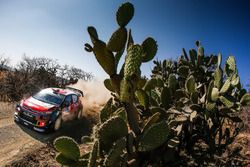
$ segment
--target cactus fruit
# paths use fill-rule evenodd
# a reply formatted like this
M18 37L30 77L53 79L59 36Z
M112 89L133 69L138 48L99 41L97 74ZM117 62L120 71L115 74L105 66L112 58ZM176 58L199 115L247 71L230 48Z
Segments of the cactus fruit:
M108 152L115 141L127 135L128 133L128 128L126 123L121 117L117 116L113 117L110 118L110 119L106 121L101 125L99 130L98 133L98 137L100 141L100 148L106 152Z
M63 155L59 155L61 156L57 158L61 159L62 157L62 156L74 161L77 161L79 159L80 155L80 151L78 146L76 142L71 138L65 136L57 138L54 142L54 145L57 151L58 151Z
M140 68L142 60L142 47L139 45L131 45L128 50L128 52L126 58L124 70L124 74L125 78L128 78L134 76L132 75L140 76Z
M119 7L119 8L116 14L116 18L117 22L118 23L120 27L125 27L133 17L134 15L134 8L132 4L128 2L123 4Z
M107 48L112 51L114 52L118 52L122 50L125 46L127 39L127 29L123 27L120 28L113 33L107 45Z
M169 133L169 129L167 123L164 121L154 124L148 129L144 132L141 139L139 143L138 150L138 151L143 152L150 151L160 146L167 141Z
M115 74L116 72L115 64L115 60L114 56L112 52L108 50L105 43L99 40L96 40L94 44L93 51L97 60L104 70L105 72L111 76Z
M155 56L157 52L157 44L155 40L152 38L150 37L146 39L142 44L143 51L142 62L148 62L152 60Z

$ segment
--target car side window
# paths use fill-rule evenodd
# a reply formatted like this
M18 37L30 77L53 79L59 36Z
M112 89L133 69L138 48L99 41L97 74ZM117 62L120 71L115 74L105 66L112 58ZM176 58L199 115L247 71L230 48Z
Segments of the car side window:
M71 105L72 101L72 97L73 96L69 95L67 96L66 97L64 103L65 106L70 105Z
M77 103L78 101L78 96L76 95L72 95L72 99L73 103Z

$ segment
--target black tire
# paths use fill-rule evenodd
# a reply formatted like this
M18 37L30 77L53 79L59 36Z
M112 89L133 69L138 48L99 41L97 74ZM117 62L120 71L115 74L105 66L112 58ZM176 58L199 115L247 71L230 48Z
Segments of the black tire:
M62 117L63 116L59 115L53 124L52 129L53 131L57 131L61 128L62 124Z
M77 116L78 121L79 120L82 119L83 115L82 117L83 112L82 114L83 109L81 109L83 108L79 109Z

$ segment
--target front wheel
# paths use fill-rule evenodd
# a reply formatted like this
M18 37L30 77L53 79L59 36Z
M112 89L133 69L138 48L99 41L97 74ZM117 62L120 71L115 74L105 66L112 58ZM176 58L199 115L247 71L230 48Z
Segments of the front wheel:
M78 120L82 118L82 109L79 109L77 117Z
M57 119L55 121L53 125L53 129L54 131L58 131L61 127L62 123L62 117L60 114Z

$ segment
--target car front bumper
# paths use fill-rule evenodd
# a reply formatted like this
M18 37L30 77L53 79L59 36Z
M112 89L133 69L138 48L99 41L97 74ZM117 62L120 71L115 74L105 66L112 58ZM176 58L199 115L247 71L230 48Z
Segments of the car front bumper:
M27 120L20 117L16 111L14 115L14 120L19 123L20 123L36 131L40 132L44 132L49 130L49 125L42 127L40 127L33 123Z

